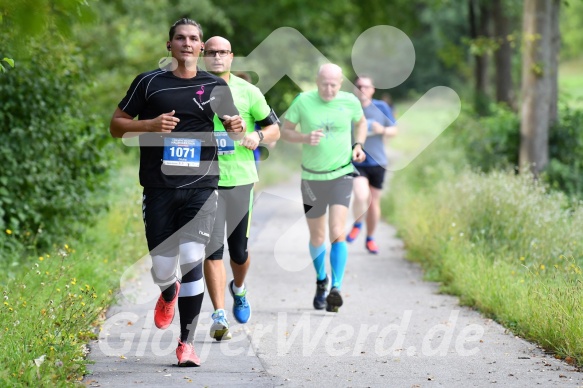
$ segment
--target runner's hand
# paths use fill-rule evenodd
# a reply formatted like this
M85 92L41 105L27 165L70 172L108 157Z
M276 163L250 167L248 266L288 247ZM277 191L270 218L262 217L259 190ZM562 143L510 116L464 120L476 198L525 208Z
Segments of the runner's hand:
M385 128L384 126L377 122L373 122L371 125L372 132L375 134L381 134L381 135L385 133Z
M221 118L223 118L223 125L224 127L227 132L234 132L238 133L246 131L245 130L245 123L242 118L238 115L232 116L225 115Z
M353 150L353 161L359 163L363 162L366 158L366 155L360 145L357 145Z
M250 150L254 150L258 147L260 142L259 140L259 136L255 131L251 133L247 133L240 142L240 145Z
M323 129L318 129L316 130L311 132L307 140L307 144L308 144L312 146L317 146L322 138L326 136L323 132Z
M176 110L172 110L171 112L159 115L159 116L151 120L150 121L150 132L171 132L176 126L180 122L180 118L174 117L175 111Z

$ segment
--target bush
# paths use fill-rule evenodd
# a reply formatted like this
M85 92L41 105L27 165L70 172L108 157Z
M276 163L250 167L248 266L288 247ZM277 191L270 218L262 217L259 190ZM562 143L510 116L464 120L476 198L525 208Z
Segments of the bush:
M136 264L137 260L147 251L139 203L141 196L141 188L136 181L135 161L130 163L128 157L122 155L128 167L116 170L109 180L110 190L105 196L110 207L77 239L67 238L65 243L36 256L28 257L25 264L16 266L13 276L9 277L0 262L0 285L3 291L0 306L0 352L2 359L0 366L0 387L80 387L84 385L79 382L88 371L87 366L92 362L86 359L87 343L96 337L99 325L106 316L102 314L116 294L114 290L119 287L124 269Z
M472 167L484 172L488 172L497 169L508 169L518 165L518 157L520 142L520 121L518 116L510 109L504 105L492 105L490 109L491 115L478 118L471 112L465 111L453 125L455 136L455 143L464 149L468 161Z
M105 175L108 168L108 133L95 115L84 112L80 101L80 89L87 81L80 56L66 46L59 45L60 54L56 54L37 43L31 59L18 61L16 68L1 75L0 92L0 129L4 141L0 145L0 229L0 250L4 247L14 248L13 242L6 243L6 237L33 248L46 247L64 236L80 231L81 223L89 223L92 214L104 203L96 196L91 196L103 188Z
M555 124L550 130L549 139L549 152L550 162L544 174L544 178L553 188L561 190L568 194L581 197L583 194L583 184L580 178L583 167L583 133L580 131L583 126L583 111L579 110L573 110L566 106L560 110L560 118L559 123Z

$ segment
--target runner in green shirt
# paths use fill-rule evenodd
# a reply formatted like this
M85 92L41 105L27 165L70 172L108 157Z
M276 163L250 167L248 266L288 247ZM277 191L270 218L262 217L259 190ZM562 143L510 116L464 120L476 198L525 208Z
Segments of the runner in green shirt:
M347 259L347 250L344 231L352 191L354 168L351 161L361 162L366 158L362 145L366 138L367 127L360 102L353 94L339 91L343 78L342 69L334 64L326 64L320 67L317 78L317 91L302 93L296 98L286 113L282 134L284 139L291 142L302 143L302 174L301 188L305 212L310 234L309 250L317 273L317 288L313 303L314 308L337 312L343 301L340 293ZM330 281L325 266L326 244L326 212L329 206L329 238L331 243L330 258L332 288L327 292ZM353 126L356 142L352 144L352 130ZM299 123L300 131L295 130Z
M226 273L223 261L224 241L226 226L231 268L234 278L228 285L229 290L234 299L233 314L237 322L246 323L252 314L244 282L250 263L247 245L248 241L253 198L252 189L258 178L253 151L261 143L270 143L278 140L280 135L277 116L267 104L263 95L257 87L234 75L230 71L233 55L230 42L225 38L215 36L205 42L204 61L207 71L220 77L227 82L232 93L235 104L247 126L247 134L239 141L234 141L228 136L220 120L215 116L215 134L219 148L219 165L220 171L218 204L214 227L206 253L206 259L204 263L204 273L209 294L215 310L212 316L213 322L210 329L210 336L218 341L232 339L225 310L225 299ZM261 127L255 131L255 122Z

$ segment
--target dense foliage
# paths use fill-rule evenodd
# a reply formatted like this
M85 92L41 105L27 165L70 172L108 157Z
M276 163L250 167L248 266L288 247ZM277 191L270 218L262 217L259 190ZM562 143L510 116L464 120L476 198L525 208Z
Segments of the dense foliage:
M483 117L478 117L467 110L452 126L454 144L464 150L467 162L473 169L483 172L491 172L497 170L515 170L518 165L518 147L520 139L520 120L517 114L503 105L490 106L490 115ZM583 185L579 176L583 170L583 133L580 129L583 125L583 111L571 108L566 104L560 111L558 122L551 127L549 138L549 150L550 162L541 177L553 188L560 190L570 195L583 196Z
M107 140L109 136L102 120L91 113L91 105L81 102L82 86L88 82L81 55L71 46L61 44L59 56L43 45L30 41L28 47L34 47L34 55L19 60L16 67L3 74L0 86L0 130L2 137L0 148L0 229L2 233L0 247L9 245L16 240L34 247L46 246L78 230L81 225L91 220L91 216L101 205L96 195L103 186L109 162Z
M389 91L396 98L426 91L436 85L452 86L460 95L467 96L474 77L472 70L476 50L492 54L491 45L484 39L472 39L467 7L450 0L396 0L388 3L371 0L332 1L322 5L304 0L274 2L259 0L248 3L234 3L223 0L180 0L141 2L137 0L103 1L63 0L18 1L0 0L0 60L6 72L0 72L0 121L3 137L0 146L0 160L3 164L0 181L0 249L18 240L32 245L45 244L75 229L76 221L87 222L97 203L90 202L91 194L101 186L104 172L107 168L107 124L109 116L135 76L140 72L156 68L159 58L166 55L165 45L170 24L185 15L202 23L205 36L222 35L231 40L235 53L243 57L250 54L263 40L280 27L294 27L327 58L342 65L350 78L353 71L350 59L352 45L362 32L376 25L392 25L406 33L415 44L416 65L408 80ZM505 163L515 164L517 145L517 118L511 112L496 108L492 116L479 124L468 123L468 138L474 148L472 163L488 170ZM560 124L551 135L551 162L548 175L555 186L572 191L580 191L573 182L579 169L569 164L578 160L576 151L565 151L564 136L577 137L572 129L580 119L573 115L572 124ZM579 2L567 1L562 16L564 58L576 58L580 52L582 12ZM301 87L285 76L267 94L268 101L281 115ZM517 43L521 11L520 2L507 2L505 9L508 17L515 21L512 34ZM293 48L283 44L272 55L290 52ZM519 68L518 44L514 49L514 67ZM307 74L315 70L296 63ZM572 150L579 142L569 141Z
M560 121L551 128L549 143L550 162L545 172L545 177L552 187L573 195L583 198L583 183L580 176L583 172L583 133L581 129L583 126L583 110L576 110L565 106L560 112Z

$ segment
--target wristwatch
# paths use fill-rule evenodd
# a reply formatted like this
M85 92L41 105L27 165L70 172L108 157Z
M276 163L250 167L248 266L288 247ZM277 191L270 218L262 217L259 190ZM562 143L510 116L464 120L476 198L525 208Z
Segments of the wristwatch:
M255 132L258 134L259 138L259 142L262 142L264 138L264 134L263 134L262 130L256 130Z
M355 145L360 145L362 150L364 150L364 148L363 144L359 142L355 142L352 146L352 150L353 149L357 146Z

